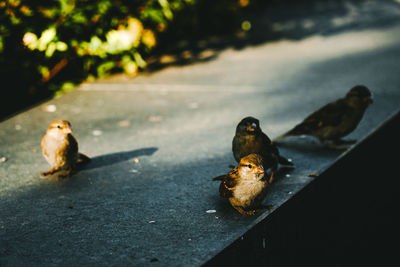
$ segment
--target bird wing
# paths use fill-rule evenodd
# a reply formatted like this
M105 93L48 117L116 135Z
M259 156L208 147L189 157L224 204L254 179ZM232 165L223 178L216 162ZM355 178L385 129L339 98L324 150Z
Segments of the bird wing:
M262 141L262 149L261 153L260 153L263 158L264 162L264 167L267 168L271 168L276 169L277 167L278 162L286 165L290 165L286 159L280 155L278 148L273 144L268 136L263 132L260 134Z
M269 145L271 145L271 139L263 132L262 131L260 135L262 139L264 144Z
M220 180L221 181L225 179L226 175L222 175L218 176L212 179L214 181Z
M78 159L78 144L75 138L70 134L69 133L67 137L68 141L68 145L65 150L66 155L66 158L71 160L70 164L75 165Z
M340 124L344 116L352 109L345 103L344 99L340 99L336 101L329 103L318 110L314 112L310 115L302 122L293 128L289 133L292 134L304 134L311 133L317 129L328 126L336 126Z
M220 185L219 190L221 196L225 198L229 198L233 196L233 192L232 192L237 183L237 179L238 173L237 168L235 168L226 175L223 179Z
M46 148L45 141L46 135L44 135L41 140L41 149L43 154L47 159L48 155L48 152Z

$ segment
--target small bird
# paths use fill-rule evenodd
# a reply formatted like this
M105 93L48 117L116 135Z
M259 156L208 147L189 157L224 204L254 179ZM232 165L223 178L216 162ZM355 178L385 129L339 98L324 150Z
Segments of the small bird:
M55 172L66 171L58 176L62 177L68 177L75 168L77 164L85 163L91 160L85 155L78 152L78 143L72 134L72 130L70 122L65 120L56 120L51 123L41 141L41 147L43 155L47 161L51 166L51 170L41 173L42 176L53 175Z
M219 188L220 197L221 196L228 199L233 208L242 214L247 215L254 215L256 210L261 204L266 197L269 184L266 180L264 168L262 164L263 160L261 156L256 154L251 154L242 158L239 163L238 166L231 170L228 174L216 177L212 180L221 180Z
M239 162L241 158L250 154L254 153L262 156L263 160L263 165L265 170L271 169L271 175L269 179L270 184L274 178L275 173L278 167L278 163L285 165L293 165L289 160L281 156L277 147L273 144L272 144L270 139L261 129L259 125L259 120L253 117L246 117L240 121L236 128L236 132L234 137L232 141L232 149L235 160Z
M362 118L367 107L373 102L371 94L368 88L362 85L357 85L349 90L345 97L327 104L314 112L288 132L274 139L273 142L280 140L289 136L304 135L309 135L317 137L325 146L335 149L344 149L349 148L346 146L341 146L341 144L351 144L357 142L354 140L342 140L341 138L352 132L357 126Z

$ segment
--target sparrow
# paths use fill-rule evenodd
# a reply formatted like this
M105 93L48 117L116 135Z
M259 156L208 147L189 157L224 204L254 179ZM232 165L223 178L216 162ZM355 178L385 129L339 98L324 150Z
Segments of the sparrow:
M242 214L247 215L254 215L257 207L258 208L266 197L269 184L265 178L265 171L263 165L263 160L261 156L256 154L251 154L242 158L239 163L238 166L231 170L228 174L216 177L212 180L221 180L219 188L220 196L228 199L233 208Z
M68 177L78 164L84 163L90 161L90 158L85 155L78 152L78 143L72 134L72 130L70 122L65 120L56 120L51 123L41 140L41 147L43 155L52 168L49 171L41 172L42 176L52 175L56 172L63 171L65 172L59 175L61 177Z
M271 174L269 180L270 184L274 178L275 173L278 167L278 163L285 165L293 165L289 160L285 158L280 155L277 147L273 144L272 144L270 139L261 129L259 125L259 120L253 117L246 117L240 121L236 128L235 136L232 141L232 149L235 160L239 162L243 157L253 153L260 155L263 159L263 166L265 170L271 169Z
M350 89L344 97L327 104L311 114L293 128L284 134L274 139L273 142L280 140L289 136L305 135L309 135L317 137L321 143L330 148L337 149L347 149L347 146L341 146L341 144L351 144L357 142L354 140L342 140L341 138L352 132L357 126L362 118L367 107L373 103L371 93L368 88L362 85L357 85Z

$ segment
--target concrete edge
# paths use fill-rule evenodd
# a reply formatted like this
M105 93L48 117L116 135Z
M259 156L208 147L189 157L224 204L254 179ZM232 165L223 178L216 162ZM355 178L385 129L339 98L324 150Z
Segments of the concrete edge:
M400 198L400 187L398 190L396 179L378 180L392 175L396 170L396 158L392 156L400 146L400 128L395 126L400 125L400 110L397 110L386 120L380 125L373 129L353 147L338 157L333 163L321 170L319 177L308 184L287 201L270 213L266 212L249 225L244 234L224 249L212 256L202 266L219 266L223 264L240 265L303 266L318 265L331 266L339 264L345 260L345 256L359 265L357 254L363 252L365 263L370 263L368 256L374 255L373 259L380 258L381 254L385 254L384 261L391 262L397 254L391 254L393 258L389 257L390 248L379 243L385 242L382 235L376 233L381 230L378 226L382 223L390 226L384 232L392 230L394 219L389 213L396 198ZM363 232L370 231L372 236L380 242L374 245L365 241ZM332 253L335 257L335 261L327 262L326 258ZM387 221L378 222L383 214ZM373 209L369 210L369 206L362 203L369 203ZM369 249L364 247L367 244L371 245ZM372 249L371 254L364 252ZM354 251L349 254L348 249Z

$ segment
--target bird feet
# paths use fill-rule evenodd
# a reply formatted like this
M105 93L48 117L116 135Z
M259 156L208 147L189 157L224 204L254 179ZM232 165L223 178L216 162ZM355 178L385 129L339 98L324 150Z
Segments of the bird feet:
M255 215L256 211L257 210L246 210L241 207L235 206L234 208L238 211L243 215ZM270 210L275 206L271 205L261 205L257 208L262 209L266 209Z
M57 172L61 170L55 168L51 168L50 170L45 172L41 172L42 177L43 176L47 176L52 175ZM66 178L70 176L72 172L72 169L69 169L64 172L58 175L59 178Z
M357 142L357 140L350 140L336 139L338 140L334 140L334 143L338 145L343 144L353 144Z
M268 181L268 184L271 184L272 183L274 179L275 173L274 171L271 171L271 174Z
M335 143L327 142L329 141L325 141L324 140L323 145L326 147L330 149L341 150L346 150L350 148L350 146L343 145L339 145Z
M234 207L237 211L243 215L255 215L256 211L257 210L250 210L248 211L243 209L242 207L234 206Z
M350 148L350 146L348 146L357 142L357 140L351 140L335 139L337 140L333 140L330 142L326 140L325 140L321 142L327 147L332 149L341 150L345 150Z
M45 172L41 172L41 174L42 176L46 176L54 174L56 171L56 169L55 168L51 168L50 170Z
M273 209L274 206L272 205L266 205L262 204L258 207L261 209L266 209L270 210Z
M58 177L64 179L64 178L68 178L71 174L72 173L72 169L69 169L67 170L63 173L59 174Z

